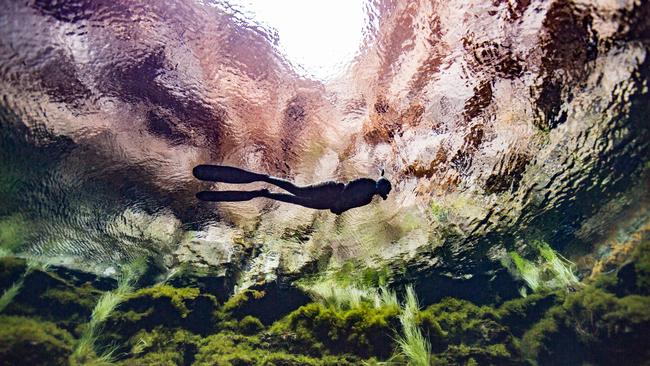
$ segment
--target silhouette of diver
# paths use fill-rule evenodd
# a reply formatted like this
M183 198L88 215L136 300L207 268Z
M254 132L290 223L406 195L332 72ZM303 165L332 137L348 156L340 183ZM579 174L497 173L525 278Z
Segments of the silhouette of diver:
M366 205L371 202L375 194L380 195L385 201L392 187L390 183L383 175L382 169L381 176L377 181L367 178L361 178L348 182L347 184L331 181L305 186L297 186L291 182L264 174L260 174L229 166L209 165L198 165L193 170L193 175L200 180L218 182L242 184L260 181L272 184L287 191L292 194L270 192L268 189L249 191L203 191L196 194L197 198L204 201L228 202L247 201L255 198L262 197L299 205L314 209L327 209L338 215L350 209Z

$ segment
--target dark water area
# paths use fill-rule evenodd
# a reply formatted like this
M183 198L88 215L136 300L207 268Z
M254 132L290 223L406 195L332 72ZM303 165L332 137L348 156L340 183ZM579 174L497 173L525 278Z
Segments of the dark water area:
M0 365L72 364L177 365L610 365L647 364L650 341L649 255L650 201L650 4L646 1L401 1L389 0L324 2L190 1L0 1L0 313ZM377 179L382 168L394 187L389 196L340 215L260 198L245 202L213 203L196 200L197 191L242 189L235 184L202 182L192 176L192 167L203 163L235 166L306 185L329 180L345 182L362 177ZM243 189L274 188L263 183L251 183Z

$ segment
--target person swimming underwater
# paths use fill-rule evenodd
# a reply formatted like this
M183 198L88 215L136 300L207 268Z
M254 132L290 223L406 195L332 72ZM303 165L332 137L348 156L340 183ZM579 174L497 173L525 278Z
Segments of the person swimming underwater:
M267 189L263 189L251 191L200 191L195 195L199 200L217 202L230 202L247 201L255 198L262 197L303 206L309 208L323 210L327 209L338 215L350 209L366 205L371 202L375 194L386 200L392 187L388 179L383 177L383 169L379 179L359 178L345 184L339 182L329 181L307 186L298 186L289 181L263 174L259 174L235 167L215 165L199 165L193 168L193 175L200 180L218 182L241 184L256 182L264 182L272 184L289 192L291 194L271 192Z

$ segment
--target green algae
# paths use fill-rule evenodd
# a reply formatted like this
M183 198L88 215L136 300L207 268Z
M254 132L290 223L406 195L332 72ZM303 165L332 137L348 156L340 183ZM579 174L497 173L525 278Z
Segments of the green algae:
M149 331L143 330L138 332L127 341L129 357L119 363L123 365L174 365L191 364L198 349L198 345L201 337L183 329L170 329L159 326Z
M571 293L558 293L558 304L550 308L542 319L536 323L522 336L521 349L531 363L538 365L571 364L593 363L607 365L632 364L641 364L650 357L646 336L650 330L650 297L645 296L647 288L637 287L632 289L638 293L630 293L627 286L611 274L607 274L595 279L578 291ZM645 243L637 246L631 257L635 266L643 267L647 248ZM623 266L618 272L620 276ZM621 287L628 290L623 292Z
M644 334L650 333L650 299L647 287L648 243L639 244L619 270L568 289L542 287L525 297L499 304L479 306L466 300L446 298L423 309L417 308L413 291L401 308L394 293L379 287L363 287L364 280L345 279L343 285L330 280L329 285L344 290L331 292L338 300L312 294L314 301L294 309L280 319L266 324L253 315L269 296L268 290L243 290L219 307L215 297L198 288L169 286L162 284L125 293L123 301L99 311L100 298L109 299L119 290L101 292L85 282L75 285L54 273L33 270L24 279L28 285L7 308L8 315L0 318L15 318L4 340L23 331L15 327L17 322L45 329L34 342L49 347L61 347L53 351L63 364L106 364L110 361L122 365L393 365L401 364L472 365L642 364L650 355L646 350ZM16 281L28 268L24 261L3 258L0 262L0 275ZM80 346L93 318L97 319L93 338L84 358L70 357ZM410 339L407 343L420 347L410 357L400 341ZM49 364L44 354L35 352L33 364ZM50 303L60 307L58 314L52 314ZM359 290L363 295L344 294L351 289ZM0 278L0 283L11 284L6 278ZM545 257L544 263L552 262L551 257Z
M13 280L10 290L4 294L0 300L3 304L3 313L10 315L28 316L52 322L71 333L76 334L76 329L89 316L94 305L101 292L87 284L74 284L61 277L54 272L49 270L49 265L30 259L26 260L9 257L0 260L0 283L8 284L9 280Z
M177 288L166 285L161 285L143 289L142 288L128 297L132 299L142 297L148 297L154 300L163 299L167 299L174 307L182 318L185 318L189 315L190 311L187 306L187 302L194 300L199 296L199 290L194 288Z
M223 311L236 315L240 313L239 310L245 306L253 300L257 300L262 298L266 295L264 291L252 290L248 289L238 293L229 299L223 306Z
M389 357L395 347L394 331L399 325L399 308L392 306L376 308L362 304L358 307L342 311L317 303L313 303L304 306L290 314L284 319L274 324L270 331L280 337L290 337L293 349L299 349L310 354L318 355L329 354L350 354L365 358L374 357L385 359Z
M20 214L16 213L8 216L0 217L0 247L9 252L13 252L20 247L24 243L29 231L27 223L23 216Z
M73 338L68 332L58 327L53 323L24 317L10 316L0 316L0 359L4 365L65 365L69 356L72 352Z
M241 333L245 335L252 335L258 333L265 328L259 319L249 315L247 315L237 323L237 330Z
M219 333L206 338L201 341L194 365L199 366L217 365L222 366L253 365L278 366L316 366L355 365L354 358L327 356L317 358L302 354L292 354L276 349L271 349L267 343L255 337L249 337L228 333Z
M123 351L131 337L141 331L151 331L162 326L169 329L182 329L196 334L207 335L217 330L218 319L216 311L218 307L216 299L212 295L200 293L197 289L189 288L177 288L166 285L157 285L152 287L141 289L129 294L126 298L108 318L105 323L102 333L99 338L100 344L114 344L119 346L118 351Z
M489 306L478 306L468 301L451 298L445 298L439 303L430 306L419 314L419 321L424 332L428 335L437 364L445 365L466 364L472 359L480 365L488 364L502 365L517 364L522 361L514 338L509 329L500 322L499 310Z

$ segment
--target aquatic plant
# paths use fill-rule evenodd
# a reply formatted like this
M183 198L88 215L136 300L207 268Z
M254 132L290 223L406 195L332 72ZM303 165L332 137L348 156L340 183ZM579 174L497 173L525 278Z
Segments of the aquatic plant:
M509 255L513 262L516 269L521 277L526 283L533 291L537 290L540 286L540 273L539 269L536 265L529 261L521 257L518 253L514 252L510 252ZM522 294L525 295L525 292Z
M578 278L574 275L574 264L559 253L555 251L546 243L542 243L539 247L540 255L545 261L546 265L554 275L550 287L565 288L575 285L579 282Z
M125 365L143 366L144 365L191 365L198 347L201 337L183 329L176 329L159 326L149 330L141 330L129 339L128 344L130 347L129 358L121 361L120 364Z
M72 351L73 338L68 332L58 327L54 323L18 316L0 316L0 363L4 365L24 365L37 366L62 365L67 364L67 359Z
M316 302L301 307L293 312L270 328L269 332L280 339L291 334L291 343L286 345L289 349L315 355L330 354L342 354L347 353L366 358L374 356L383 359L388 358L393 352L395 341L393 335L395 329L399 327L398 315L400 311L399 307L393 306L386 306L376 309L366 302L357 307L346 310L342 310Z
M90 320L86 325L83 332L71 357L71 363L83 365L106 365L112 363L114 353L116 348L110 348L97 356L95 345L103 324L109 316L121 302L125 300L128 294L133 291L133 286L144 271L144 265L141 260L137 260L122 269L122 273L118 279L118 285L115 290L106 292L100 297L91 314Z
M583 364L587 363L608 364L641 364L650 357L650 353L645 346L647 342L646 335L650 330L650 297L633 294L620 297L600 287L602 282L596 281L566 295L563 300L547 311L543 318L524 333L521 343L522 352L531 363L542 365L559 364Z
M510 267L527 284L530 289L536 291L542 288L566 288L578 285L579 281L573 272L573 263L555 251L546 243L539 241L535 241L530 245L534 248L537 258L533 261L521 257L518 253L513 251L508 253L512 266L509 266L508 260L505 263L506 267ZM526 292L522 290L522 295L525 296Z
M431 346L427 339L425 338L417 324L416 319L419 309L419 305L416 294L411 286L406 287L406 298L399 316L401 326L402 334L397 337L397 343L401 351L407 359L408 365L413 366L429 366L431 362Z
M0 297L0 313L2 313L5 308L9 305L20 291L22 287L24 282L23 278L22 278L16 282L3 292L3 293Z
M21 290L24 284L25 278L33 271L38 269L42 271L47 271L51 265L47 262L41 262L36 260L32 258L27 258L26 263L26 269L23 273L18 280L17 280L7 289L3 293L0 297L0 314L11 303Z
M385 287L373 288L375 287L365 287L349 284L345 285L341 285L333 280L327 280L307 285L302 286L312 297L316 301L320 302L325 305L340 310L348 310L362 305L363 304L376 308L387 306L398 306L397 298L395 293Z
M313 357L301 354L293 354L277 349L266 349L263 342L259 338L243 336L233 333L223 332L205 338L200 341L198 350L193 365L199 366L216 365L232 366L243 365L286 366L350 366L358 364L358 359L332 356Z
M166 285L157 285L152 287L139 290L138 292L133 294L133 297L143 297L155 300L163 298L168 299L173 307L177 310L179 314L182 318L186 318L190 312L186 304L187 301L196 299L200 293L199 289L191 288L177 288Z
M27 225L22 215L17 213L0 218L0 246L4 251L11 252L15 251L19 246L23 244L28 232Z
M9 251L9 249L2 247L0 247L0 258L3 258L8 256L11 255L11 251Z

